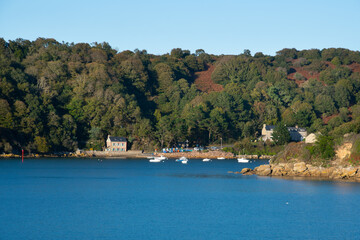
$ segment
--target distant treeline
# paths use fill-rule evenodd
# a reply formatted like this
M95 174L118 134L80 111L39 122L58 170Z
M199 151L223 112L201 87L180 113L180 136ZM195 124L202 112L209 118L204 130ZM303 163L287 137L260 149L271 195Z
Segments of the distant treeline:
M102 149L107 135L127 137L133 149L147 149L163 147L171 147L177 142L189 142L203 145L219 141L230 142L258 138L263 124L277 124L281 122L289 126L296 125L307 128L309 132L321 132L336 135L360 131L360 52L340 48L303 50L283 49L274 56L270 56L259 53L252 55L248 49L238 55L211 55L200 49L194 53L177 48L171 50L170 54L158 55L149 54L146 50L140 50L117 52L107 43L60 43L53 39L39 38L35 41L19 39L8 41L0 38L0 152L16 152L23 147L26 151L37 152L49 152L72 151L78 148ZM203 71L212 65L216 66L211 79L216 83L223 85L224 90L217 92L201 92L194 83L196 72Z

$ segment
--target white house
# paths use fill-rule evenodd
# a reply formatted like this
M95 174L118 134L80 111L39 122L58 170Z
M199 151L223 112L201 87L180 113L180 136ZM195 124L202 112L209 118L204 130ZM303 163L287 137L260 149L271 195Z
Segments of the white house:
M120 151L121 152L126 152L127 150L127 139L124 137L111 137L109 134L106 143L106 147L105 151L109 151L116 152Z

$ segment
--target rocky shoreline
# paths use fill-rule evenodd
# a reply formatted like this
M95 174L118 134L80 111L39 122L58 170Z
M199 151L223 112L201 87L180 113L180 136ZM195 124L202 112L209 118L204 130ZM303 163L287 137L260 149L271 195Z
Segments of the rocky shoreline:
M308 164L304 162L299 162L297 163L285 163L271 164L261 165L253 169L248 168L244 168L239 172L235 172L245 175L251 175L255 174L259 176L265 176L288 177L314 178L319 179L340 180L344 180L360 182L360 167L343 167L339 166L333 167L319 167Z

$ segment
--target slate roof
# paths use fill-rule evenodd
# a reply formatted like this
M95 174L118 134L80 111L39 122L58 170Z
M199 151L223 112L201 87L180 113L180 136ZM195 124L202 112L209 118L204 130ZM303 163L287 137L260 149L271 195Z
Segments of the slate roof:
M267 131L273 130L275 127L274 125L266 125L265 128Z
M126 142L127 141L125 137L110 137L112 136L109 137L110 141L115 142Z
M305 128L301 128L291 127L287 127L288 131L295 131L300 132L304 132L307 130Z

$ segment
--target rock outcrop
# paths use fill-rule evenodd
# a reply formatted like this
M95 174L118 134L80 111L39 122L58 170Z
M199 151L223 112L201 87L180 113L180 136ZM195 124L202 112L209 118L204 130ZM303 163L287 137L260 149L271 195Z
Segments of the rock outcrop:
M272 170L270 165L261 165L258 167L254 168L254 172L258 175L263 176L269 176L271 174Z
M240 173L244 175L253 175L255 173L252 169L248 168L243 168Z
M240 173L244 175L250 175L255 174L261 176L275 176L298 177L309 177L327 179L333 179L337 180L341 179L345 180L358 181L360 182L360 167L348 167L344 168L339 166L335 167L326 167L328 168L314 166L310 164L306 164L305 162L300 162L296 163L287 163L271 164L261 165L257 167L253 170L249 168L244 168Z

